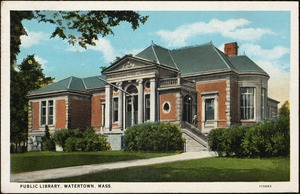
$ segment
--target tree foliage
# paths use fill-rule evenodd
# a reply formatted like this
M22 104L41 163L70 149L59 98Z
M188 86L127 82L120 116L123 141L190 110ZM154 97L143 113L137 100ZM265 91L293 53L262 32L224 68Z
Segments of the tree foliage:
M285 103L283 104L279 110L279 117L289 117L290 115L290 105L289 101L285 101Z
M99 36L105 37L105 36L114 34L112 28L118 25L122 22L126 22L131 24L132 29L137 29L141 23L144 24L149 16L141 16L138 12L130 11L10 11L10 26L11 76L11 142L14 142L17 146L22 142L26 141L27 137L28 119L28 101L25 96L31 91L39 88L44 85L46 85L53 81L53 78L45 76L42 71L41 65L34 59L34 55L29 55L21 64L16 67L17 56L20 52L21 36L27 35L26 29L25 29L21 21L35 19L39 22L51 23L56 26L56 27L50 38L58 37L63 39L67 39L70 44L77 44L86 49L88 45L94 45Z
M27 34L22 24L22 20L28 20L35 19L39 22L51 23L51 24L55 25L55 29L50 38L58 37L63 39L67 39L68 42L73 45L77 44L86 49L88 45L94 45L99 36L104 37L108 35L114 35L113 27L117 26L122 22L126 22L130 24L132 29L134 30L147 21L148 16L141 16L138 12L130 11L32 11L11 11L11 64L15 64L16 57L20 51L19 47L21 44L20 36Z
M30 92L39 88L43 85L46 85L53 82L53 78L45 76L42 71L43 71L41 64L36 61L34 55L30 55L23 60L21 64L17 65L16 70L15 68L11 69L11 88L10 92L11 96L10 102L11 126L11 142L14 142L18 147L22 142L26 142L27 138L28 120L28 100L26 97Z

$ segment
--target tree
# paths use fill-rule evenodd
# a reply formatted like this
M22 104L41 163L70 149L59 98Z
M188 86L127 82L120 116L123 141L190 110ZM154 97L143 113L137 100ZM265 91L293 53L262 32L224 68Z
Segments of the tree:
M42 71L41 65L35 60L34 55L30 55L23 60L21 64L17 65L17 69L11 69L11 91L10 89L11 96L10 103L11 113L10 111L11 117L11 142L15 143L17 150L21 145L21 144L27 141L28 119L28 100L26 97L30 92L39 88L43 85L51 83L54 79L50 77L45 76Z
M290 105L289 101L285 101L284 103L279 110L279 117L289 117L290 115Z
M88 45L94 45L99 36L105 37L105 36L114 34L112 28L118 25L122 22L126 22L131 24L132 29L137 29L141 23L144 24L149 16L141 16L138 12L130 11L10 11L10 26L11 76L11 142L14 142L18 146L27 140L28 116L28 101L25 96L31 91L37 89L43 85L47 85L53 81L53 78L45 76L42 71L41 65L34 59L34 55L27 56L19 66L15 67L17 56L20 52L21 38L22 35L27 35L26 31L21 21L35 19L39 22L52 23L50 24L56 25L56 27L50 38L58 37L63 39L67 39L70 44L77 44L86 49Z
M58 37L63 39L67 39L69 43L73 45L78 43L82 48L87 48L87 45L95 46L95 41L98 40L98 36L104 37L108 35L114 35L112 28L118 25L122 22L126 22L131 24L131 28L134 30L139 27L140 23L144 24L147 20L148 16L141 16L138 12L130 11L33 11L11 11L11 27L10 25L11 33L11 62L12 66L16 61L16 57L20 51L19 48L21 44L20 36L26 35L26 31L23 26L22 23L23 20L28 20L35 19L40 22L50 23L56 25L56 29L52 34L50 38Z

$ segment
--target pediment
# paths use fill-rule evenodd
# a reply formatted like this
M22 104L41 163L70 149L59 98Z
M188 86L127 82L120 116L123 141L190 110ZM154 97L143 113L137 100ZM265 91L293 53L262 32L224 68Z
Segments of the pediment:
M142 69L143 67L147 67L154 66L153 64L142 61L137 60L133 58L125 59L121 60L118 62L107 68L109 69L105 70L105 73L110 73L117 72L128 71L136 69Z

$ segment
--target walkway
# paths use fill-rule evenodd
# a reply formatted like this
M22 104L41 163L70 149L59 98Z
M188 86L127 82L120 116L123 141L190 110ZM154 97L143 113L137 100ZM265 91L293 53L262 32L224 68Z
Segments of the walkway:
M212 152L202 151L200 152L188 152L176 155L155 158L125 161L110 163L101 164L87 165L78 166L62 168L53 169L37 171L23 173L13 174L11 176L11 182L34 182L52 179L68 177L77 176L88 174L97 173L105 171L118 169L132 167L151 165L180 161L212 157L216 155Z

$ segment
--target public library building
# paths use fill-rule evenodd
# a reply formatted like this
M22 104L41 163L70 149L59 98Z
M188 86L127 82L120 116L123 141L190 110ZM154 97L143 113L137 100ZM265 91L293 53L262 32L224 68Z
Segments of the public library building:
M85 129L91 126L97 133L106 134L113 150L122 150L122 137L127 127L148 122L172 122L177 124L182 128L183 136L186 140L186 151L195 151L207 148L207 140L206 135L213 129L219 127L226 127L236 124L250 124L258 122L266 118L273 118L277 116L277 107L279 102L268 97L268 83L269 75L246 55L238 55L238 46L236 42L224 44L224 53L218 49L211 42L206 44L181 48L172 50L153 44L134 56L126 55L95 76L84 78L70 77L54 83L34 91L28 95L30 105L29 114L29 139L28 144L29 150L41 150L41 138L45 133L45 125L49 125L50 133L60 129Z

